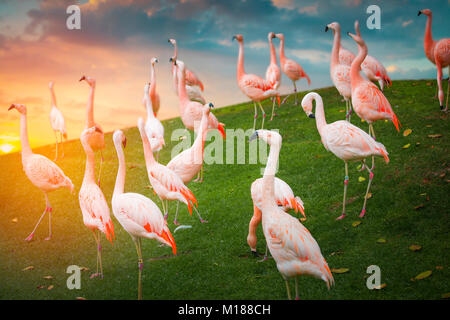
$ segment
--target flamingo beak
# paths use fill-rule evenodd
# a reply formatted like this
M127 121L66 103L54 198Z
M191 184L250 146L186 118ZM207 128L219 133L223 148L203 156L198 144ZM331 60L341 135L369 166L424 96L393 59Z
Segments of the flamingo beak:
M237 41L237 37L235 36L233 36L232 39L232 41L236 39Z
M87 78L83 75L79 80L81 83L81 81L86 79Z
M258 138L258 131L255 131L249 139L249 142L254 140Z
M96 126L94 127L96 132L101 133L103 133L103 131L98 127Z
M214 105L211 103L209 103L209 107L212 108L214 108Z
M326 32L330 29L329 28L327 25L325 28L325 32Z
M419 11L418 12L417 16L419 16L423 13L420 11Z
M158 59L155 59L155 63L158 63L159 62Z
M16 107L14 106L16 105L12 104L11 105L8 109L8 111L12 110L12 109Z
M311 113L307 116L310 118L314 119L315 117L316 116L312 113Z

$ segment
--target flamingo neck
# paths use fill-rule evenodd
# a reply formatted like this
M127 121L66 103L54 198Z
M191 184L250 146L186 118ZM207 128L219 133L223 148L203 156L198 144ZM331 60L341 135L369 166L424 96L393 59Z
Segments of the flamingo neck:
M284 45L284 38L281 38L280 41L280 46L279 51L280 61L281 65L282 63L283 65L286 58L285 56Z
M203 162L203 158L204 142L205 142L208 130L208 116L204 114L203 114L200 125L197 137L196 138L193 145L193 149L196 156L201 156L197 159L201 159Z
M150 90L149 92L150 96L154 97L156 92L156 78L154 66L155 65L151 64L151 68L150 83Z
M141 134L141 137L143 145L144 153L144 157L147 169L149 168L156 163L156 161L153 155L153 153L150 146L150 143L147 136L145 132L145 130L143 130Z
M149 94L145 94L144 97L145 105L146 103L147 120L151 118L154 118L153 106L150 99Z
M427 18L426 29L425 27L424 45L425 53L429 60L433 61L434 63L433 47L434 41L432 35L432 15L428 15Z
M22 157L32 154L32 151L30 147L29 142L27 128L27 118L25 114L21 114L20 119L20 131L21 147Z
M90 86L89 100L88 98L87 109L87 119L86 117L87 124L86 128L90 128L94 126L95 125L94 120L94 112L93 107L94 109L94 104L95 88L91 87Z
M277 64L277 60L276 53L272 38L269 38L270 54L270 63L275 65Z
M350 73L352 89L353 89L356 84L362 81L363 81L363 79L360 73L362 63L366 57L368 52L367 45L366 47L365 43L362 45L358 44L358 54L353 61L351 65Z
M178 92L180 103L180 108L182 108L184 107L184 103L188 101L189 99L186 90L186 83L185 79L186 75L185 73L185 69L181 70L179 67L177 73L178 77Z
M56 107L57 106L56 103L56 98L55 93L53 88L50 88L51 98L52 107Z
M95 184L95 155L93 151L89 145L87 143L85 144L82 142L86 155L86 161L85 172L83 180L83 183L88 182L94 182Z
M340 28L336 28L336 30L333 30L334 34L333 49L332 47L331 58L331 65L334 66L338 65L339 63L339 53L340 49L341 35Z
M316 125L320 135L322 136L324 134L324 130L327 124L326 122L324 110L323 102L322 98L318 95L313 97L316 103L315 109L315 113Z
M281 144L276 144L274 145L270 145L270 150L269 155L264 173L263 179L262 184L263 182L263 196L262 207L267 208L274 205L275 201L274 190L274 180L278 162L279 154L281 148Z
M115 185L113 193L113 197L114 196L124 193L124 189L126 173L125 161L123 149L120 143L115 143L115 146L118 158L119 164Z
M245 75L244 62L244 46L243 41L240 41L239 44L239 49L237 67L237 76L238 82L240 78Z

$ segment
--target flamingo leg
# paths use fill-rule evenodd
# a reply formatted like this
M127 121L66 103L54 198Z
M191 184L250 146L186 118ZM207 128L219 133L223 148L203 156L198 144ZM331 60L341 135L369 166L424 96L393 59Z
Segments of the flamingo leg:
M104 162L103 154L101 150L100 152L101 156L100 167L99 172L98 183L97 183L100 187L100 181L102 170L103 160Z
M263 114L262 126L261 129L265 128L264 127L264 122L266 115L264 110L261 104L261 102L258 102L260 108Z
M258 261L259 262L263 262L267 260L268 260L268 246L266 241L266 248L264 258Z
M294 94L295 100L294 105L298 105L297 96L297 90L296 83L297 82L293 81L294 89Z
M438 96L440 107L440 109L444 111L443 103L444 95L442 88L442 68L440 62L436 60L437 74L438 90Z
M288 298L288 300L292 300L290 292L288 280L286 278L284 279L286 286Z
M136 239L134 240L138 257L138 266L139 270L138 283L138 300L142 300L142 278L143 262L141 250L141 238Z
M373 123L370 123L369 126L369 134L370 136L370 131L372 132L372 136L375 141L375 135L373 125ZM372 155L372 164L371 169L372 171L375 167L375 157L376 156ZM365 162L364 163L365 165Z
M43 240L50 240L52 235L51 226L51 210L48 211L49 219L49 233L48 237L47 237Z
M199 182L199 183L203 182L203 162L201 168L201 169L197 176L197 178L193 181L195 182Z
M449 110L448 109L448 102L449 96L450 80L450 65L448 68L449 79L448 77L447 95L446 100L446 106L444 110L445 111Z
M346 198L348 181L349 181L348 170L348 164L345 160L345 174L344 185L344 189L343 204L342 215L337 218L336 220L340 220L344 218L346 216L345 213Z
M300 300L298 293L298 278L299 277L295 276L295 293L296 295L295 300Z
M198 216L201 223L208 223L208 221L203 219L200 215L200 214L197 208L193 205L192 206L196 212Z
M364 199L363 209L362 210L360 216L360 218L364 217L366 211L366 207L367 199L370 188L373 178L374 175L372 171L366 166L367 171L368 169L369 175L369 180L366 192Z
M93 234L96 242L97 248L97 272L91 275L90 278L91 279L96 277L99 276L102 278L103 278L102 264L101 252L102 248L100 242L100 236L98 228L97 230L93 230ZM99 273L99 269L100 267L100 271Z
M273 119L274 114L275 102L275 97L272 97L273 106L272 109L272 113L270 121L274 120Z
M254 111L255 109L254 118L253 131L255 131L256 125L257 113L257 109L256 102L252 102L254 103Z
M36 230L41 221L47 212L49 212L52 210L51 206L49 202L47 193L43 193L45 194L46 203L46 207L43 213L39 219L33 230L25 240L26 241L30 241L34 237L34 233Z
M348 109L349 117L349 121L351 124L351 116L353 109L352 111L352 106L351 99L349 99L349 111Z
M177 200L177 205L175 218L173 222L175 225L179 225L179 221L178 223L177 218L179 210L179 206L180 202L178 201Z
M168 214L169 213L166 213L165 205L164 200L160 198L161 202L162 202L162 206L164 215L164 218L167 222Z
M349 123L349 110L348 101L349 100L345 99L346 107L346 119Z
M58 153L58 140L57 133L58 132L54 131L56 143L55 148L55 156L54 161L58 160L57 159Z

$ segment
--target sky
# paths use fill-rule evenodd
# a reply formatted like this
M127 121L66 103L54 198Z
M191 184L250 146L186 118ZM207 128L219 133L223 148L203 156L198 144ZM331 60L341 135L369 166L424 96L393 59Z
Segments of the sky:
M244 36L246 72L264 76L269 62L268 32L284 33L286 56L299 62L312 80L310 88L304 79L297 83L299 90L319 88L332 85L329 73L329 63L333 37L331 32L324 33L325 25L335 21L341 24L343 46L356 54L357 46L345 33L352 32L355 19L360 21L362 35L369 49L369 54L380 60L387 69L391 79L416 79L437 77L435 67L424 57L423 40L426 16L417 16L418 10L427 8L433 11L433 39L448 37L448 18L450 11L450 0L435 1L317 0L236 0L230 1L208 0L20 0L0 0L0 153L19 151L20 147L18 113L6 110L13 103L22 103L28 106L28 133L32 147L54 143L54 134L49 122L50 102L49 81L54 81L57 104L65 117L69 139L77 139L85 125L85 112L89 89L85 82L77 82L82 75L96 77L95 119L105 131L135 126L139 116L146 117L142 101L144 84L150 80L150 59L155 56L160 60L156 66L157 90L161 99L160 120L179 116L178 99L173 88L169 58L174 54L167 38L176 38L179 48L178 56L205 84L205 98L217 108L249 100L238 88L236 80L236 65L238 45L231 37L239 33ZM81 30L67 30L67 6L77 3L81 10ZM367 7L374 4L381 8L381 29L370 30L366 27ZM291 81L283 74L280 91L285 94L293 90ZM278 39L274 39L278 54Z

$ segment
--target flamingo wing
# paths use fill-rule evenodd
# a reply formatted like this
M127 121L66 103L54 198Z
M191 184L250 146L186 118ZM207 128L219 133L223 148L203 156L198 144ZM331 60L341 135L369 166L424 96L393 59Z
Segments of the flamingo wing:
M36 154L33 154L24 166L24 170L28 178L37 186L47 191L53 190L60 187L65 185L67 178L62 170L53 162L44 156Z

